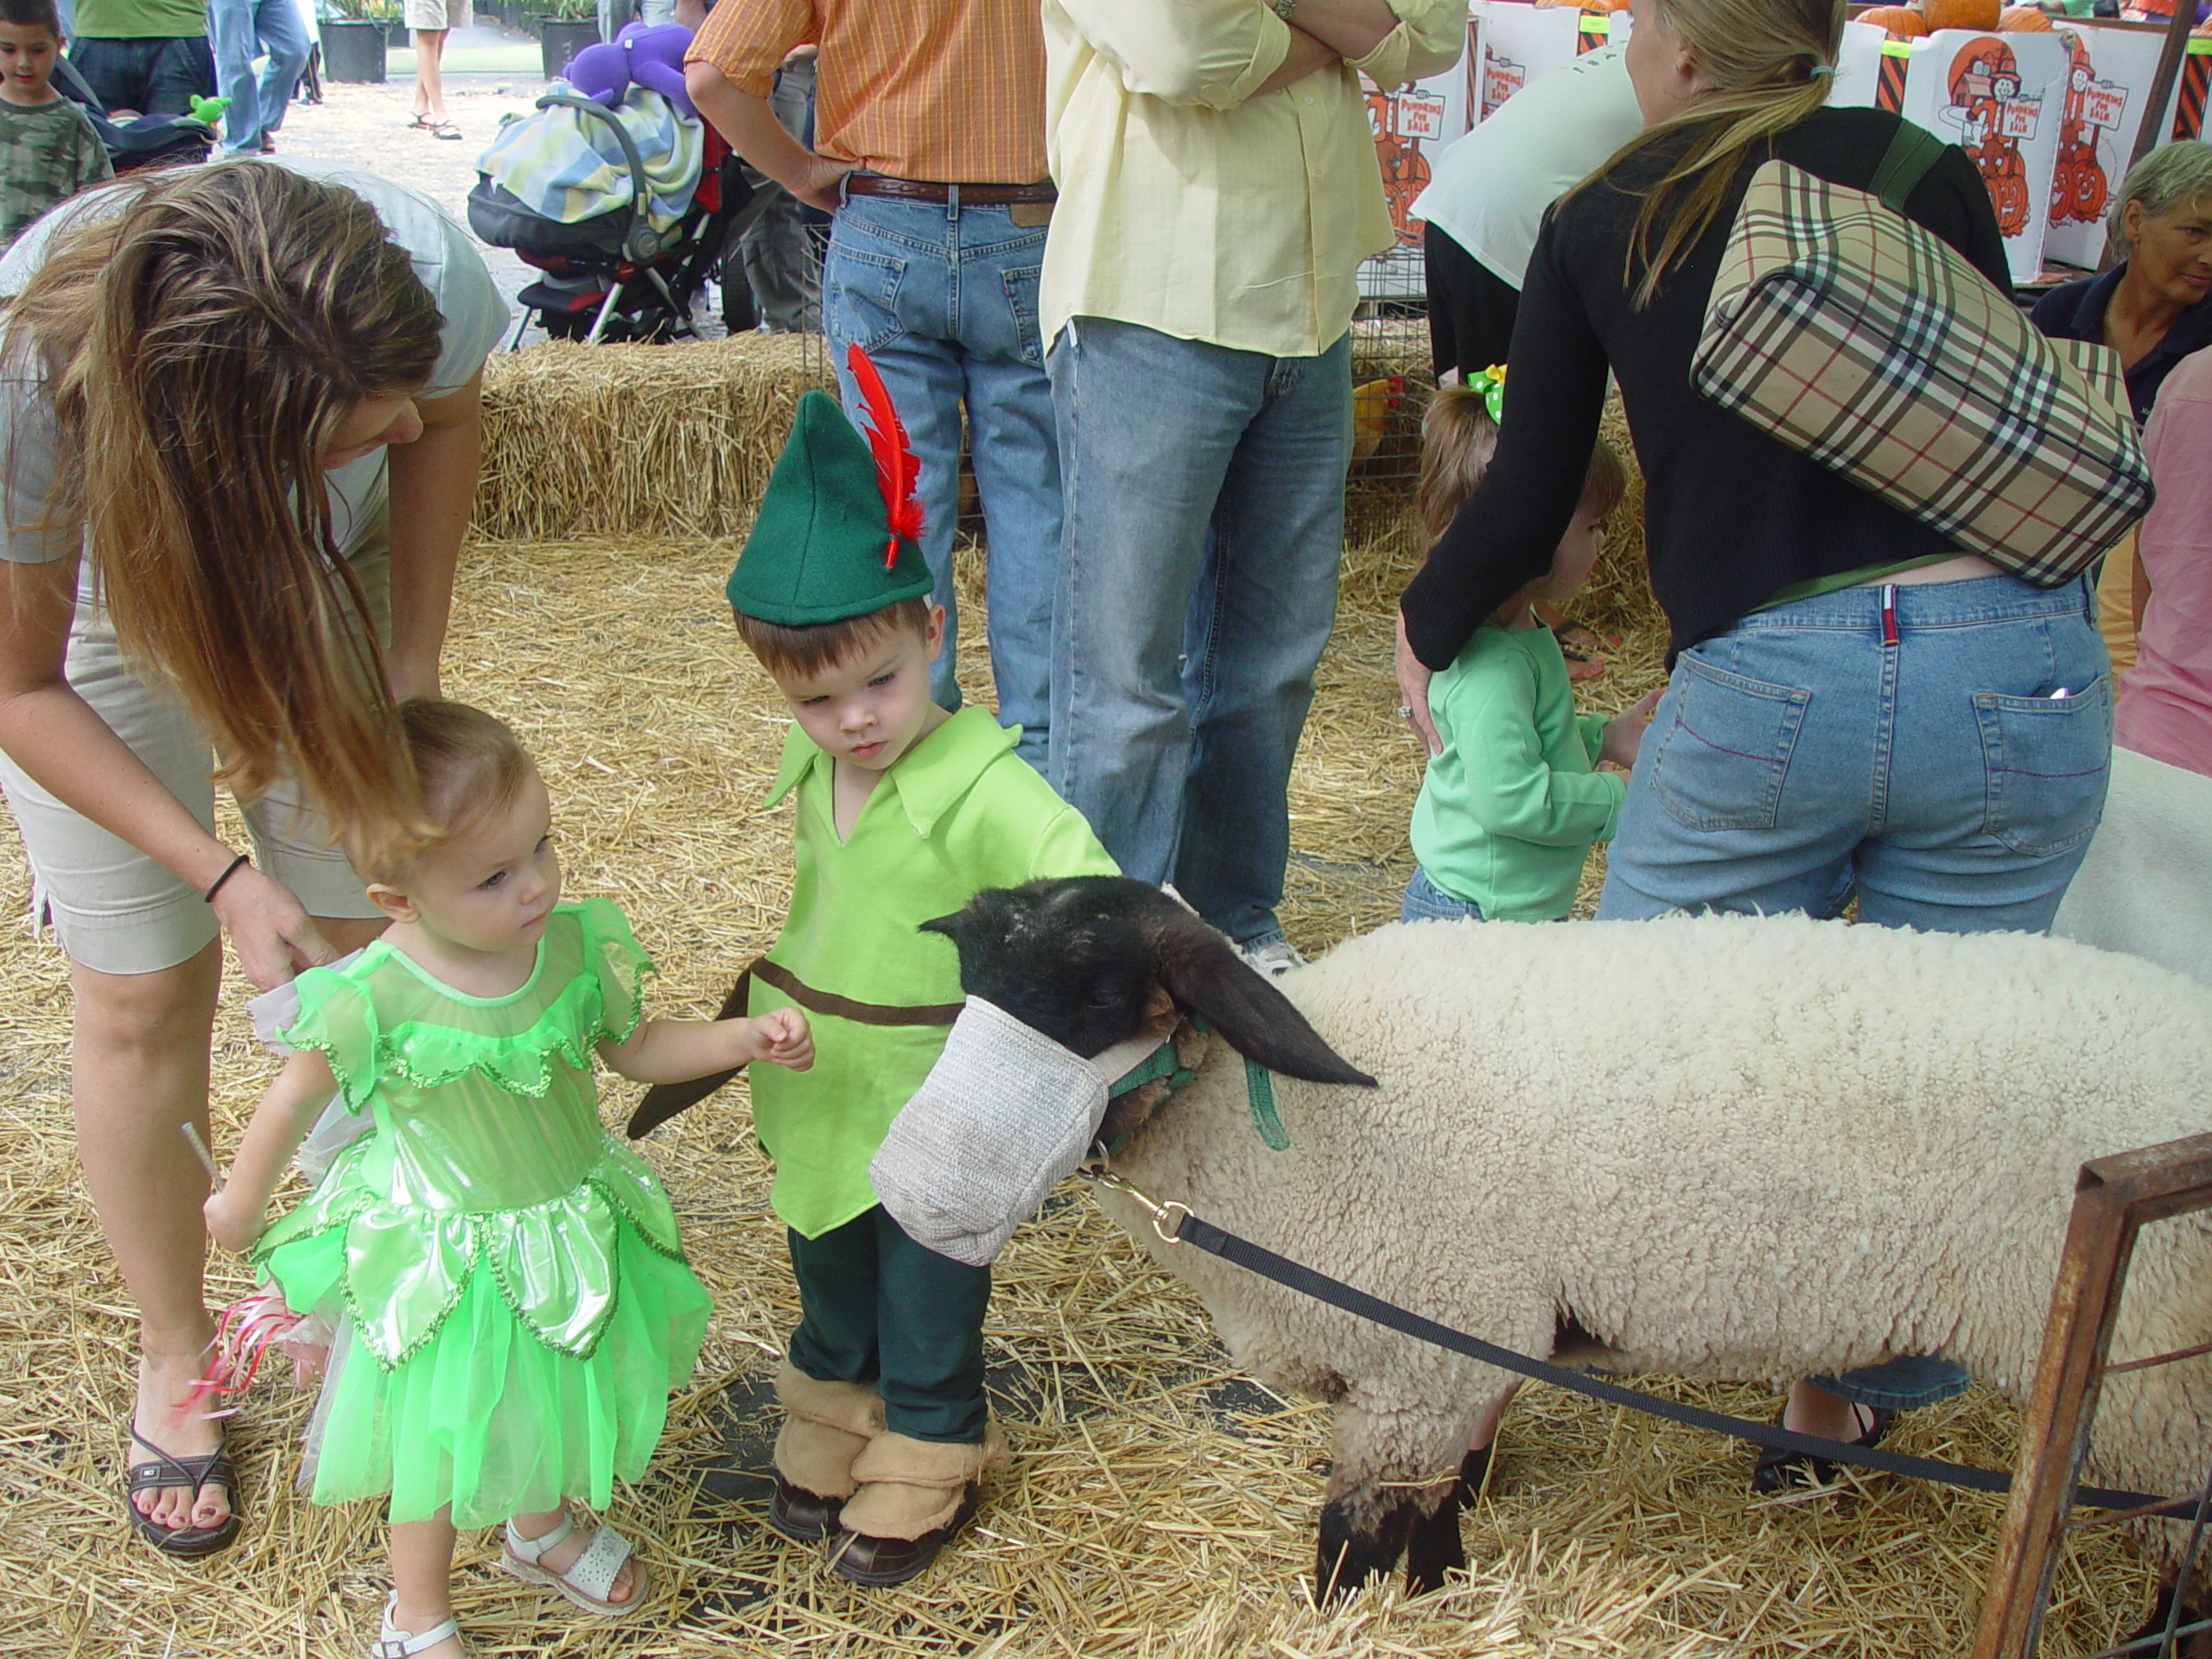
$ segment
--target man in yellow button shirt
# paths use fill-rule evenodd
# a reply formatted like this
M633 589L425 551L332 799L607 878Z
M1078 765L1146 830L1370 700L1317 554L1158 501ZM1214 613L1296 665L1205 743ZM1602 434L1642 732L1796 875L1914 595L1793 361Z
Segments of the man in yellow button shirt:
M1451 67L1465 43L1465 0L1043 0L1048 156L1059 195L1045 258L1040 308L1059 439L1065 526L1053 631L1050 778L1130 876L1174 883L1198 912L1274 972L1298 962L1276 919L1288 849L1287 781L1333 615L1351 429L1350 341L1358 263L1394 242L1359 75L1391 88Z

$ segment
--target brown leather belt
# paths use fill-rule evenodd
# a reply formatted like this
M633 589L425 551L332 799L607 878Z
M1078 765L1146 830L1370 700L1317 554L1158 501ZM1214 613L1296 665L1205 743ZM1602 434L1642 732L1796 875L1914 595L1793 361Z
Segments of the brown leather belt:
M867 1003L807 986L788 969L762 956L749 964L729 990L716 1017L721 1020L744 1016L748 1010L748 982L758 976L809 1011L879 1027L949 1027L962 1011L963 1003L899 1006ZM678 1084L656 1085L647 1091L628 1122L627 1134L633 1140L718 1089L737 1074L735 1068Z
M877 174L856 172L846 175L843 186L848 194L940 204L950 201L955 190L962 205L982 206L1048 203L1056 200L1057 191L1049 181L1033 184L955 184L910 180Z

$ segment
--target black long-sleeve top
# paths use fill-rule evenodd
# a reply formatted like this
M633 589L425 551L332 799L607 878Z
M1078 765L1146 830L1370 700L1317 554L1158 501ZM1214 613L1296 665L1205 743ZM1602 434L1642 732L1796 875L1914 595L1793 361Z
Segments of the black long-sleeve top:
M1751 172L1772 154L1838 184L1866 188L1899 124L1896 114L1868 109L1822 110L1745 159L1718 216L1692 251L1670 270L1649 308L1637 310L1624 264L1643 183L1659 178L1687 139L1662 140L1621 164L1613 178L1567 197L1548 218L1530 261L1514 333L1498 448L1480 487L1464 505L1401 601L1409 644L1430 669L1446 667L1488 614L1547 569L1574 512L1602 414L1609 365L1618 381L1645 481L1645 544L1654 593L1669 619L1671 653L1724 630L1788 587L1875 565L1933 558L1957 550L1943 537L1694 391L1689 368L1718 266ZM1904 201L1906 213L1953 245L2009 295L2003 241L1984 182L1963 151L1949 145Z

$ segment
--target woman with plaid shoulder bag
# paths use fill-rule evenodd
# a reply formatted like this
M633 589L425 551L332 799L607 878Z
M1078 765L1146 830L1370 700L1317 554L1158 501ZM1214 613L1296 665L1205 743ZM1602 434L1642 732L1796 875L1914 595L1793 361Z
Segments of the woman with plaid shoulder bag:
M2101 812L2112 722L2107 661L2083 582L2033 587L1693 388L1691 367L1732 227L1755 169L1777 156L1835 184L1866 190L1898 129L1898 117L1872 109L1825 109L1844 22L1842 0L1637 0L1628 63L1647 129L1553 210L1531 258L1513 340L1505 416L1494 464L1402 598L1396 677L1416 733L1433 747L1425 692L1431 671L1452 662L1483 616L1542 569L1573 512L1611 374L1618 379L1645 475L1649 573L1669 621L1671 679L1642 745L1618 822L1599 916L1630 919L1682 909L1835 915L1854 897L1860 921L1957 931L2047 928ZM1792 1428L1862 1442L1879 1435L1891 1413L1962 1390L1965 1374L1932 1353L1904 1354L1879 1366L1795 1387L1783 1420ZM1901 200L1901 210L2010 291L2000 234L1983 181L1962 151L1947 146ZM1779 1454L1761 1459L1754 1487L1767 1491L1812 1469Z

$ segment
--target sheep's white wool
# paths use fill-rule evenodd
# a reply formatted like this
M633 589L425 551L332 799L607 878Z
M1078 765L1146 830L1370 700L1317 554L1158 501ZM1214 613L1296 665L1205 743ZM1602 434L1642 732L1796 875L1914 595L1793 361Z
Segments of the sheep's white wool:
M1788 918L1673 918L1642 923L1560 925L1433 922L1382 928L1280 982L1336 1050L1380 1078L1377 1090L1275 1080L1291 1149L1271 1153L1250 1129L1238 1063L1213 1064L1128 1146L1116 1166L1146 1192L1422 1313L1526 1353L1590 1359L1610 1369L1772 1381L1937 1349L2019 1398L2036 1358L2078 1166L2087 1160L2212 1128L2212 989L2134 959L2030 935L1945 936ZM1198 1289L1236 1357L1266 1380L1337 1402L1332 1494L1374 1513L1376 1482L1422 1480L1450 1467L1504 1375L1317 1305L1192 1249L1160 1243L1134 1205L1100 1195L1141 1243ZM2143 1490L2193 1489L2212 1450L2212 1357L2109 1381L2093 1455L2098 1479ZM2198 1215L2152 1227L2139 1243L2113 1352L2122 1357L2191 1346L2212 1333L2212 1218Z
M2135 955L2212 983L2212 778L2130 751L2113 750L2110 783L2101 822L2052 925L2055 934L2103 949Z

